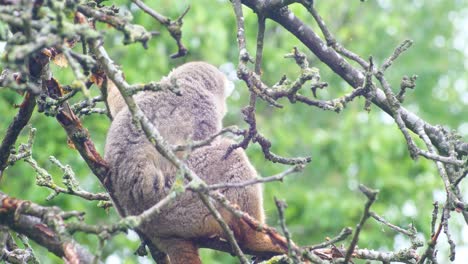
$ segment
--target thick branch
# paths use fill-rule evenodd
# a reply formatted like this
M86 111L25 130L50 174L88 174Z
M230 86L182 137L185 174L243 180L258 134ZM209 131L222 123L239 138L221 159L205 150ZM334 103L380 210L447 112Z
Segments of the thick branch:
M0 146L0 180L2 175L3 171L8 165L8 159L10 155L10 150L15 143L20 133L23 128L28 122L31 116L36 104L35 97L27 93L23 102L20 106L19 112L18 112L13 121L8 128L7 132Z
M39 217L21 213L17 214L18 210L24 203L28 203L28 210L37 211L49 211L54 209L39 206L39 205L24 201L9 197L6 195L0 192L0 225L4 225L17 232L26 236L47 249L59 257L64 259L70 263L93 263L94 256L85 248L75 242L74 240L70 239L63 240L59 234L58 234L44 223Z

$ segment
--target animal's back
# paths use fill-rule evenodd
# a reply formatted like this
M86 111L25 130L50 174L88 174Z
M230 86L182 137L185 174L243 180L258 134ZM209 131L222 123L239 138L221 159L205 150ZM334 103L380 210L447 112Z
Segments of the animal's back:
M167 194L172 185L176 170L165 158L161 156L145 136L144 132L135 126L128 108L124 108L115 116L108 133L106 144L105 157L111 168L110 180L118 198L124 206L123 215L137 215L157 202ZM159 131L164 139L168 141L171 145L186 144L194 140L201 140L217 132L221 127L220 121L213 117L216 113L216 106L213 102L212 95L203 91L195 91L191 89L182 89L182 95L177 95L169 91L147 92L138 95L135 99L140 108Z

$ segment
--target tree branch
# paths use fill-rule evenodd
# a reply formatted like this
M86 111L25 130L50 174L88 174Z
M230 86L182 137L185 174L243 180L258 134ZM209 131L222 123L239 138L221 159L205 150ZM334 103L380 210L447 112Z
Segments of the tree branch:
M313 31L311 27L304 23L295 16L293 12L286 8L273 9L263 13L266 17L275 21L289 31L314 53L318 58L355 89L363 86L365 81L365 77L363 73L351 65L332 48L328 48L326 43ZM426 122L416 115L403 107L400 108L402 118L408 128L416 133L417 126L421 124L427 129L432 131L429 136L438 149L448 151L444 138L438 138L440 129ZM391 115L391 110L382 91L376 89L376 94L371 101L384 111ZM261 4L261 0L242 0L244 4L256 12L260 11L257 6ZM460 153L462 152L466 155L468 147L468 143L460 141L456 145L456 150Z
M80 245L69 237L65 237L61 234L57 233L54 229L42 220L40 216L51 214L57 216L58 208L49 208L40 206L30 202L12 198L0 192L0 225L4 225L16 232L23 234L61 258L63 258L70 263L93 263L94 256L85 248ZM27 209L24 209L26 205Z
M14 145L20 133L23 128L28 122L31 117L34 110L36 103L35 98L36 97L28 93L27 93L22 104L21 104L18 112L13 121L8 128L5 137L4 137L0 146L0 180L1 180L3 172L8 165L8 159L10 155L10 150Z

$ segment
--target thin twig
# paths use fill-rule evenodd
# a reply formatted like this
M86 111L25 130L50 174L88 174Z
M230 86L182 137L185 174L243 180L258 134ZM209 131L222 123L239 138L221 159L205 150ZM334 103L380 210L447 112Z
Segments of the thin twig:
M287 205L285 201L277 199L275 196L274 199L276 206L278 210L280 226L287 241L288 251L288 255L293 261L293 263L300 263L300 261L296 253L297 252L293 250L292 245L291 235L288 229L287 229L284 211L287 207Z
M207 186L206 189L208 190L212 190L228 188L243 188L252 185L269 182L276 181L283 181L283 180L286 176L291 174L294 173L302 171L304 167L304 165L296 165L278 174L272 176L261 178L259 178L247 181L236 183L226 183L212 184Z
M348 58L355 61L361 65L365 69L367 69L369 65L367 62L358 55L351 51L345 48L338 42L337 42L335 38L328 29L323 19L318 13L314 7L314 1L310 1L309 5L307 2L309 1L302 1L302 3L306 8L312 15L317 23L324 36L328 46L330 46L334 49L339 53Z
M314 250L327 247L337 242L342 241L352 234L352 229L349 227L347 227L343 229L342 230L337 236L322 243L315 245L306 247L307 250Z
M366 221L370 216L370 208L375 201L377 197L378 192L377 190L373 190L361 184L359 188L362 193L366 195L367 199L368 199L365 205L363 214L360 221L356 227L356 231L355 232L352 240L351 243L346 252L344 263L347 264L349 261L351 257L358 242L360 233Z
M222 135L229 133L231 133L235 135L242 135L243 131L239 129L235 126L230 126L232 127L227 127L222 129L222 130L206 139L199 141L194 142L190 144L182 145L177 145L172 147L172 150L176 152L179 151L194 150L201 147L209 145L212 142L217 138Z
M188 6L184 12L174 21L160 14L148 6L140 0L132 0L135 4L145 12L154 18L160 23L166 27L172 37L176 40L178 47L178 52L171 55L171 58L176 58L181 57L186 55L188 51L181 41L182 33L181 26L182 28L183 20L184 16L189 12L190 6Z

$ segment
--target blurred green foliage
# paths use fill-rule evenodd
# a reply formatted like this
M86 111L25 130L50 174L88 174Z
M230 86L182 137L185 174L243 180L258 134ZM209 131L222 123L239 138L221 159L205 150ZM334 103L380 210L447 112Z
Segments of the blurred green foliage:
M272 197L284 198L289 205L286 214L287 223L295 241L302 245L318 243L337 234L345 226L354 226L360 218L365 199L357 189L359 182L381 191L372 209L394 224L405 227L412 223L427 241L430 231L430 220L433 200L444 200L442 183L433 163L424 159L410 160L403 136L392 120L374 106L369 114L363 110L364 100L358 99L351 103L339 114L284 101L284 109L275 109L260 101L257 114L259 131L273 142L273 152L286 157L312 155L313 160L302 173L288 177L284 182L267 184L264 188L265 206L269 224L278 227L276 210ZM412 39L415 43L388 71L387 76L396 91L403 75L418 75L417 88L408 92L404 106L432 124L441 124L460 133L466 139L468 135L468 77L465 69L468 61L466 46L468 33L463 26L467 24L468 4L464 1L451 0L417 1L396 0L392 1L317 1L316 6L331 31L344 46L365 58L372 55L379 64L405 39ZM172 38L156 21L126 1L115 1L122 11L131 12L135 23L144 25L148 30L160 30L162 35L150 41L147 51L140 44L122 45L123 36L107 26L101 26L106 41L105 45L111 55L122 67L130 83L158 80L173 68L187 61L203 60L233 71L237 62L237 49L235 19L229 1L223 0L214 1L200 0L191 2L162 0L147 4L169 17L176 18L190 4L191 8L184 21L183 41L189 50L188 56L175 60L168 58L177 48ZM273 85L284 73L293 80L300 72L293 60L282 58L295 46L307 54L311 65L320 69L322 80L329 83L329 87L318 92L319 99L330 99L347 93L352 89L334 74L290 34L272 21L267 21L262 80ZM84 189L95 192L104 190L76 152L68 147L66 134L54 118L35 113L30 123L38 130L33 155L40 165L52 173L56 182L61 182L61 172L47 159L51 154L74 169ZM97 208L95 202L88 202L75 197L60 195L51 201L46 201L49 190L35 186L34 172L26 163L20 162L7 170L0 185L0 190L16 197L46 205L56 205L66 210L86 211L86 222L93 224L103 224L115 222L119 218L113 209L107 211ZM404 247L393 231L369 219L362 233L359 248L392 249ZM104 256L111 256L109 260L119 258L124 263L135 263L143 260L132 255L138 244L135 237L121 234L105 244ZM236 89L228 101L229 109L224 124L245 127L239 110L248 103L247 89L242 82L236 81ZM16 111L13 105L21 102L22 96L3 88L0 92L0 135L3 136ZM82 117L98 149L102 154L109 120L104 116ZM280 172L287 167L265 161L259 148L253 144L248 150L249 156L260 174L266 176ZM245 7L247 43L251 54L255 51L256 15ZM202 254L205 263L237 263L236 259L226 254L203 249ZM70 69L52 66L53 71L62 84L70 83L74 79ZM293 5L290 9L319 32L311 16L300 5ZM80 234L76 239L94 251L99 247L96 237ZM34 248L44 263L61 262L39 246ZM450 223L455 230L461 230L456 221L462 216L455 215ZM467 241L456 235L457 242L467 246ZM26 141L27 131L23 132L18 144ZM311 91L303 91L310 97ZM463 189L468 189L465 181Z

